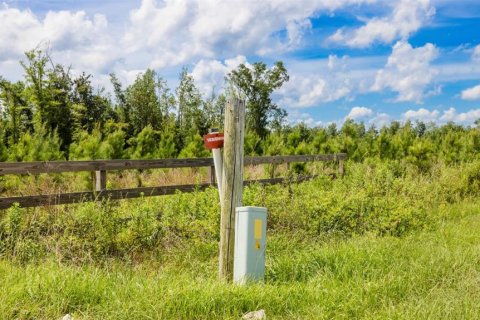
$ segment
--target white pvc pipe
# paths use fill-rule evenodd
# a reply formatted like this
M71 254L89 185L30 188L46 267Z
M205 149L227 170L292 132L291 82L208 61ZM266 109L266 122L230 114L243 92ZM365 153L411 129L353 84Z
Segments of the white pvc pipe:
M222 177L223 163L223 159L221 149L212 149L213 158L214 162L215 170L215 174L218 188L220 199L224 199L222 197Z

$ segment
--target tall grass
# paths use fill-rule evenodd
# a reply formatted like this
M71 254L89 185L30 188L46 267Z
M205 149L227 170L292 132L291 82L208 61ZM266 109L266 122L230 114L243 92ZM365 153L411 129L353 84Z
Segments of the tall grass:
M269 240L266 283L244 287L219 283L216 278L216 262L214 258L205 260L199 255L188 256L189 263L170 260L160 264L153 261L134 266L112 261L104 266L63 264L50 260L37 264L21 265L5 261L0 261L0 315L5 319L54 319L71 312L75 319L238 319L244 312L264 308L270 319L350 319L354 318L387 319L478 319L480 298L480 258L478 230L480 226L480 209L478 201L473 203L447 206L437 214L461 215L440 225L433 231L424 231L401 237L385 236L380 238L370 235L354 236L346 240L332 239L328 241L308 239L293 235L271 235Z

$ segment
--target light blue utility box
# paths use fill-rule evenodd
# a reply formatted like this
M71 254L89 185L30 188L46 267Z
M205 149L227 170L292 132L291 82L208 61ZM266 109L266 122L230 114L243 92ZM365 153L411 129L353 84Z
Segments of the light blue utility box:
M267 209L262 207L236 207L234 264L234 282L241 284L251 281L263 281L265 272L266 229Z

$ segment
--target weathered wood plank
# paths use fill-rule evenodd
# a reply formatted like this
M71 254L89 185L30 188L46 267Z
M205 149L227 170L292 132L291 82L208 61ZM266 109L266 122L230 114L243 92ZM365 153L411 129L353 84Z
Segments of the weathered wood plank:
M146 160L103 160L81 161L61 161L39 162L22 162L16 163L6 162L0 163L0 175L11 174L27 174L50 173L75 172L84 171L101 171L137 169L170 168L199 167L205 167L213 165L213 160L210 158L194 158L192 159L168 159Z
M176 168L197 167L208 167L213 166L213 158L191 158L189 159L167 159L145 160L102 160L80 161L61 161L39 162L0 162L0 175L13 174L29 174L52 173L89 171L104 171L117 170L140 169ZM295 162L329 161L346 160L347 154L329 154L327 155L307 155L273 156L245 157L244 161L244 165L255 165L271 163L276 164Z
M211 186L217 185L213 183L204 183L195 185L178 185L155 187L148 187L125 189L106 190L99 192L79 192L59 194L23 196L0 198L0 209L6 209L17 203L24 208L78 203L83 202L98 201L107 199L114 200L128 199L142 197L170 195L180 192L188 193L197 190L204 190ZM300 176L290 181L284 178L264 179L244 181L244 185L258 184L265 185L271 185L283 183L288 181L293 183L305 181L311 179L316 176Z
M339 154L331 154L309 155L300 155L278 156L267 156L249 157L245 157L245 165L271 164L277 164L297 162L303 162L326 161L335 161L348 158L344 152Z
M79 192L60 194L27 196L19 197L0 198L0 209L5 209L18 202L21 207L29 207L44 206L76 203L107 199L114 200L128 199L132 198L167 195L171 195L178 191L183 192L192 192L195 190L202 190L210 186L212 184L206 183L207 184L193 185L179 185L156 187L147 187L127 189L105 190L101 192Z

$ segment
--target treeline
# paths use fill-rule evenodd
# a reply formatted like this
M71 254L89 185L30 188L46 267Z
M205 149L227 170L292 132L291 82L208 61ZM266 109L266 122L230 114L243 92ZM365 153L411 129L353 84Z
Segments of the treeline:
M109 76L114 90L112 94L93 87L91 74L72 75L69 68L55 63L42 51L35 50L26 53L26 60L21 62L25 76L23 81L13 82L0 78L0 161L22 161L72 159L94 159L199 157L210 155L204 148L201 136L212 127L222 127L226 94L212 94L205 99L187 70L181 70L178 88L171 90L164 79L151 69L139 74L133 84L124 87L114 73ZM273 92L290 79L282 62L277 62L271 68L260 62L249 66L241 65L226 76L227 94L240 92L247 100L247 128L245 151L250 155L305 154L346 152L355 162L367 159L403 159L424 168L436 160L452 163L478 159L480 152L480 122L476 122L478 127L465 127L451 123L441 126L419 122L393 123L380 128L346 120L340 129L334 124L324 127L310 128L303 124L289 125L286 121L287 113L270 99Z
M140 73L130 86L124 87L114 73L109 76L114 89L112 95L92 86L92 76L87 74L73 75L68 67L54 63L45 52L34 50L26 53L25 61L20 62L24 70L24 81L12 82L0 77L0 161L18 161L68 159L194 157L206 155L201 137L212 127L221 127L223 120L223 112L226 101L225 95L213 93L205 99L196 85L193 78L184 68L181 73L178 87L171 91L164 79L151 70ZM248 128L264 139L271 129L278 130L286 115L285 111L276 106L270 99L271 93L289 79L282 62L278 62L270 69L263 63L255 63L251 69L242 65L228 75L227 80L230 88L242 88L242 95L249 99L247 115Z

